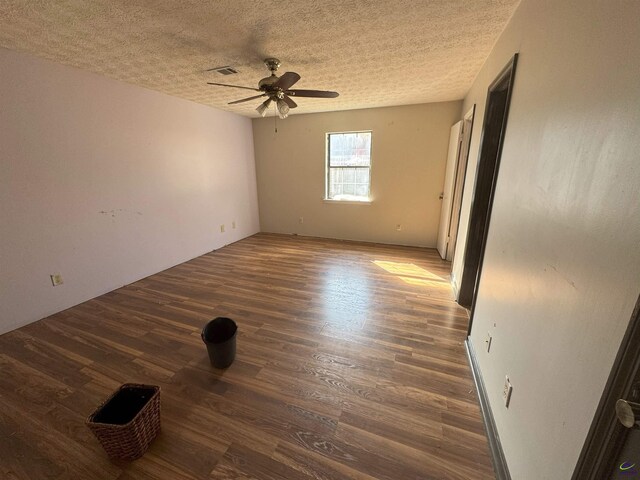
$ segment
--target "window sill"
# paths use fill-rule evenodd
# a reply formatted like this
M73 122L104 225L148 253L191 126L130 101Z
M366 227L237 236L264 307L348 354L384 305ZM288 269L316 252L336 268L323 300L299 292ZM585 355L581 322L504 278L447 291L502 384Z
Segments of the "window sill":
M348 200L328 199L324 198L323 201L324 203L335 204L358 205L370 205L374 202L371 199L367 200Z

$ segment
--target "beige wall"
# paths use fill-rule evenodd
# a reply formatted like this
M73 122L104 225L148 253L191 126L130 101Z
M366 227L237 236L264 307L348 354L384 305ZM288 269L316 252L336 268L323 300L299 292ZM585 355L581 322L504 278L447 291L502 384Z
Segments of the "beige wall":
M483 119L487 87L514 53L520 52L479 293L471 335L512 478L565 480L570 478L640 290L640 134L640 36L638 32L640 2L587 0L523 0L486 62L464 102L463 112L474 103L478 106L471 150L462 221L467 222ZM501 395L506 374L514 387L509 410L504 407ZM490 354L484 348L487 331L494 336ZM464 248L466 229L460 235L459 252Z
M249 119L16 52L0 49L0 273L0 334L255 233L259 228L251 124ZM62 273L64 284L53 288L49 274ZM224 223L227 227L224 235L218 226Z
M278 121L278 132L274 134L274 118L254 119L253 124L261 231L409 245L435 247L441 202L438 197L442 190L450 127L460 116L460 102L441 103L291 116L283 121ZM323 201L325 189L325 136L328 132L351 131L372 130L372 170L371 191L373 202L369 205L336 204ZM397 223L402 225L402 231L395 230ZM299 217L304 217L304 223L299 222Z

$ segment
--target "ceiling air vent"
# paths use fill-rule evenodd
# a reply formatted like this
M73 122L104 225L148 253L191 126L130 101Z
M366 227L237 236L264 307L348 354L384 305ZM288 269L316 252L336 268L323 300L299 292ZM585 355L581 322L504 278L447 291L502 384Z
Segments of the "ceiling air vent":
M238 72L237 70L230 66L223 66L214 68L206 71L216 72L222 75L228 75L237 74Z

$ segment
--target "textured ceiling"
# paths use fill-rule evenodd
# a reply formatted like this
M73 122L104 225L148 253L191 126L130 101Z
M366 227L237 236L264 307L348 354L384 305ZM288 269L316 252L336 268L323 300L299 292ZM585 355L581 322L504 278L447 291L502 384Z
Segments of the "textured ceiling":
M261 60L273 55L282 61L280 72L295 71L303 77L293 88L335 90L341 94L337 99L298 98L295 113L305 113L444 101L462 98L520 0L374 0L290 0L286 2L259 0L20 0L1 0L0 5L0 46L37 55L55 61L186 99L248 116L257 116L255 109L259 100L229 107L228 102L253 95L250 91L205 85L209 81L256 87L259 79L269 75ZM229 64L240 71L238 75L224 76L205 70Z

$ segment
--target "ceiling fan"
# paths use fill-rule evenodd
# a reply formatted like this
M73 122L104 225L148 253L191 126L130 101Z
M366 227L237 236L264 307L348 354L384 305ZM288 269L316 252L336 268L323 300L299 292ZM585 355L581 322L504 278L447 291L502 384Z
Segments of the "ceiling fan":
M298 107L291 97L336 98L339 94L336 92L330 91L290 89L301 78L300 75L294 72L287 72L277 77L276 72L282 63L276 58L268 58L263 61L272 74L260 80L257 88L248 87L210 82L206 83L213 85L245 89L260 92L261 94L231 102L229 102L229 105L237 104L264 97L268 98L256 108L257 113L264 117L270 104L274 101L276 106L279 117L283 119L287 117L290 109Z

